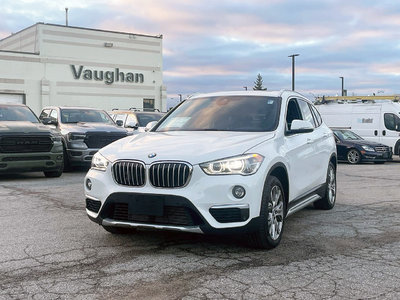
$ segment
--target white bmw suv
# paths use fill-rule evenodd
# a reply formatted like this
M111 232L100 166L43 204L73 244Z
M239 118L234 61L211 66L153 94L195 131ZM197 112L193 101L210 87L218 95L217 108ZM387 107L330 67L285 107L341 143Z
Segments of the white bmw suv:
M149 228L204 233L244 233L256 247L272 248L278 245L282 236L286 217L312 203L318 209L333 209L336 198L336 146L332 132L323 122L318 112L309 100L294 91L269 92L263 91L244 91L240 92L226 92L198 95L183 102L147 132L119 140L99 150L93 158L91 168L85 178L86 211L90 219L103 226L105 230L114 233L125 233L134 228Z

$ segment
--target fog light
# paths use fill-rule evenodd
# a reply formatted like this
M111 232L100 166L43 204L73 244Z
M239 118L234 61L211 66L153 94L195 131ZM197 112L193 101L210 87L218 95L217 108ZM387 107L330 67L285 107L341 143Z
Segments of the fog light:
M91 190L92 186L92 183L90 179L87 179L86 182L86 186L88 190Z
M236 198L240 199L244 197L246 193L245 189L243 188L245 187L239 186L234 186L232 190L233 196Z

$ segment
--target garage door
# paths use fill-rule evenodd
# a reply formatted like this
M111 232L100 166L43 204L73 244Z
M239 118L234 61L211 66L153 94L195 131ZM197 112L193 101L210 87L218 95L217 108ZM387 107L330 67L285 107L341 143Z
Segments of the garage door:
M24 98L25 98L23 94L4 94L0 93L0 103L17 103L24 104Z

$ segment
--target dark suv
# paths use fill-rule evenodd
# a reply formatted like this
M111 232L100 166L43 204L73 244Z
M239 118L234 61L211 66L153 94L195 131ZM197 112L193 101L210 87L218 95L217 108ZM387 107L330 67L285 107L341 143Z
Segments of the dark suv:
M127 136L127 131L117 126L108 114L103 110L91 108L77 107L45 107L42 111L39 118L44 124L52 126L61 133L64 151L64 168L66 169L76 165L89 165L94 154L101 148L119 139Z
M109 113L113 119L117 124L117 125L121 126L125 128L130 132L135 133L144 132L147 124L153 121L158 121L166 114L154 109L145 109L131 108L126 110L114 109Z
M365 140L352 131L345 129L338 129L332 128L335 138L337 148L337 152L338 160L345 161L351 164L357 164L361 162L369 162L380 163L382 164L387 161L392 160L392 150L389 146L371 141Z
M0 104L0 173L43 171L46 177L57 177L61 176L63 169L63 151L61 139L61 135L53 129L47 127L40 123L36 115L27 106L20 104Z

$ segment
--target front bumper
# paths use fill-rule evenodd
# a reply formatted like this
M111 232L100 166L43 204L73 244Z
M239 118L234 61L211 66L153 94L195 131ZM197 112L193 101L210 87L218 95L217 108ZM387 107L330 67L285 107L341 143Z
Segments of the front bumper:
M254 221L259 216L262 190L264 179L262 175L257 173L250 176L231 175L221 176L208 176L198 166L194 166L191 180L184 188L156 188L147 183L144 187L132 187L119 185L113 181L110 168L105 172L90 169L85 179L86 210L90 219L101 225L108 226L138 227L175 230L193 232L213 233L234 231L247 231L253 228ZM246 195L241 199L236 199L232 194L232 188L236 185L242 185L246 190ZM89 179L91 184L91 190L86 183ZM153 206L149 205L150 201L154 202Z
M71 165L90 165L93 155L100 149L91 148L93 149L66 149L66 153L68 157L68 159Z
M391 161L392 159L392 152L377 152L361 151L361 160L365 162L382 162Z
M63 157L63 152L56 153L50 152L46 152L44 153L0 153L0 173L23 172L46 171L58 171L62 167Z

